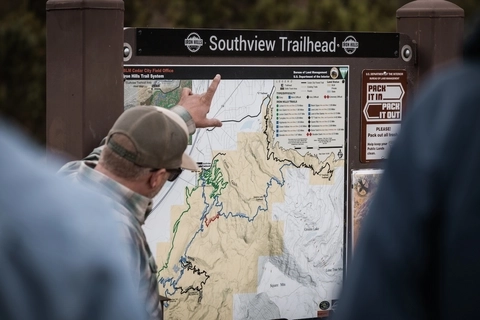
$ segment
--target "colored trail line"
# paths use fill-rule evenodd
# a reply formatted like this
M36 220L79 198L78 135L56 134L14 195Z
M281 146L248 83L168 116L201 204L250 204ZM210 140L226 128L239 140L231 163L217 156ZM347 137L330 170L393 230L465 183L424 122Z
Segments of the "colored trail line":
M205 223L206 227L207 227L214 221L220 217L220 214L219 213L214 216L215 217L209 218L207 219L206 217L204 221L206 222Z
M193 285L186 287L188 288L179 287L181 294L183 294L187 293L192 290L195 291L201 292L203 289L203 287L206 283L210 277L205 270L200 270L197 266L193 265L191 261L187 261L185 262L181 262L182 266L184 269L193 273L200 276L202 275L205 276L205 280L201 281L199 286L193 286Z
M212 199L217 197L221 195L223 189L227 188L228 182L224 181L223 175L220 169L217 165L219 160L215 159L212 163L211 169L202 171L200 178L200 180L204 180L204 185L210 185L214 188L209 196Z
M183 216L190 211L191 207L189 200L193 193L193 192L202 187L209 186L214 187L210 194L210 198L215 198L221 195L223 189L227 188L228 182L224 181L223 175L220 169L217 165L219 160L214 158L212 162L212 166L208 169L203 170L200 175L199 180L202 181L201 185L190 188L187 187L185 194L186 194L185 201L188 208L182 212L177 220L175 221L172 232L173 233L171 245L170 249L167 255L166 261L161 268L157 271L157 278L161 272L169 267L170 258L172 253L175 246L175 241L179 225Z
M193 193L198 187L196 187L189 189L187 186L186 191L186 201L185 201L188 207L188 208L181 213L179 218L176 221L174 225L172 233L173 233L172 242L171 241L172 244L168 253L166 261L164 264L157 273L157 277L160 273L160 272L168 268L171 254L174 248L175 240L177 233L179 224L184 214L188 213L191 208L191 204L189 203L189 199Z

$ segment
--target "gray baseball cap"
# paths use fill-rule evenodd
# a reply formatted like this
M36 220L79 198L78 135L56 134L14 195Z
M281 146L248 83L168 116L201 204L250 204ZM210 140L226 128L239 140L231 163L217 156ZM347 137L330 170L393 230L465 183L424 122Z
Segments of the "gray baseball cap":
M116 121L110 131L107 138L107 144L110 149L120 156L142 167L158 169L175 169L180 168L193 171L199 171L197 164L191 157L184 153L188 144L188 140L189 136L186 124L180 116L173 112L167 109L154 106L137 106L124 111ZM126 149L118 143L112 140L111 137L117 134L121 134L127 137L133 144L136 150L132 152Z

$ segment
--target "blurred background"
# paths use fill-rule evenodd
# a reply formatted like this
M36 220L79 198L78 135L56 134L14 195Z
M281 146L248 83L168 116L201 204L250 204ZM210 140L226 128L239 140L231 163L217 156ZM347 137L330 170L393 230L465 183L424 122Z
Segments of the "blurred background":
M207 0L125 0L125 26L138 27L165 27L259 29L274 29L340 31L361 31L396 32L396 10L410 1L406 0ZM46 92L46 48L45 44L46 34L46 1L36 0L0 0L0 115L16 122L37 142L44 145L46 140L45 128ZM450 0L465 10L465 34L467 35L479 12L480 0Z

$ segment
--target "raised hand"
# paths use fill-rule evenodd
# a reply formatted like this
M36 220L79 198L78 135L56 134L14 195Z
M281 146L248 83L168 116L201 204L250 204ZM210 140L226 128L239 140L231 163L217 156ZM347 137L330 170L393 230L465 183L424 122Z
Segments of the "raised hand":
M221 80L221 77L218 73L214 78L206 92L199 94L193 94L190 88L184 88L179 102L178 104L186 109L190 114L197 128L216 127L222 127L222 122L215 118L207 119L207 114L209 113L213 97Z

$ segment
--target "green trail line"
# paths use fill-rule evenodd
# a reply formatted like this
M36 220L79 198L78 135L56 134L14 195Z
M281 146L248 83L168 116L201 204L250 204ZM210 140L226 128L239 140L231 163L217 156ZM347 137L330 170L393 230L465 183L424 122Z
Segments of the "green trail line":
M185 201L187 205L187 209L182 212L179 217L174 224L172 232L173 233L171 245L169 252L168 252L166 261L161 268L157 271L157 279L162 271L168 268L170 260L171 254L175 246L175 240L180 222L183 216L190 211L191 205L189 199L194 192L201 187L204 188L209 185L213 187L213 190L210 195L210 199L215 198L221 195L221 191L226 188L229 182L225 182L221 170L217 167L218 159L215 159L215 156L212 163L212 166L208 169L203 170L200 175L199 181L203 181L202 186L196 186L190 189L186 186L186 197ZM205 197L204 193L202 197Z
M187 186L185 189L186 189L186 203L188 207L187 209L182 212L180 216L175 223L172 231L173 235L172 240L172 244L167 256L166 262L165 263L157 273L157 279L160 275L161 271L162 271L168 268L171 254L174 248L174 244L177 233L179 223L184 214L185 214L190 210L191 206L189 202L189 198L192 194L198 188L197 186L191 189L190 190Z
M217 167L218 159L215 159L210 169L203 172L200 178L205 180L205 184L213 186L213 190L209 196L211 200L212 199L217 197L221 195L222 190L225 189L228 184L229 183L224 181L222 171Z

